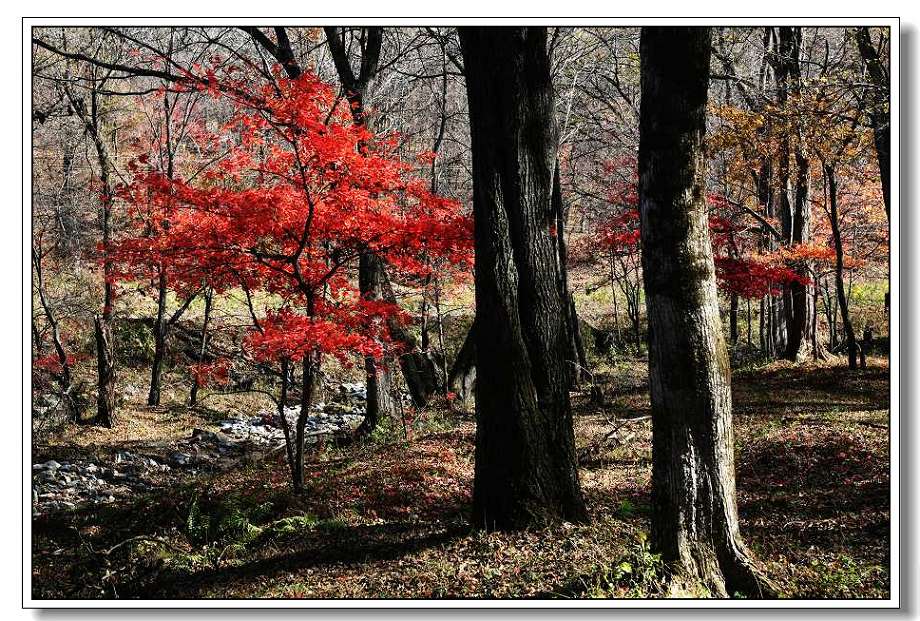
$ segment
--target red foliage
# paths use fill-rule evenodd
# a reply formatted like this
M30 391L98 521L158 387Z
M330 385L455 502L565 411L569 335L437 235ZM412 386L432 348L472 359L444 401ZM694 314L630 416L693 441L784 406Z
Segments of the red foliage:
M741 241L745 235L746 229L730 218L714 213L709 217L710 236L713 249L718 284L721 290L747 298L757 298L768 294L777 295L781 294L783 286L792 282L808 282L793 269L801 261L826 260L834 255L831 249L808 245L799 245L774 253L766 254L753 251L743 252ZM627 205L627 208L614 214L598 226L591 244L595 249L616 254L639 254L641 241L639 210L631 205L638 196L624 185L618 183L611 202L616 206ZM725 198L717 194L709 194L706 200L713 212L724 211L729 205Z
M351 273L362 252L372 251L400 275L427 275L433 258L463 265L472 262L472 226L457 202L432 193L425 182L410 176L410 166L395 155L395 142L389 137L377 136L352 122L350 113L336 96L336 90L309 71L294 81L276 76L274 83L255 88L230 77L208 74L198 87L214 96L228 95L235 109L231 120L207 143L223 142L226 156L195 179L169 178L139 158L133 163L134 181L120 192L145 222L145 229L117 244L123 279L150 275L154 266L167 266L172 288L193 292L206 283L219 292L238 286L272 295L275 307L245 343L256 358L266 361L302 356L312 352L345 358L348 354L381 355L381 322L399 313L392 305L360 299Z

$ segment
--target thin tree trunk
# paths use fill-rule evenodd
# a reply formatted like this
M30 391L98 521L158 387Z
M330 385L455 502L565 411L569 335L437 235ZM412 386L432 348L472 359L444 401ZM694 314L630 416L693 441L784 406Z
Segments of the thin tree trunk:
M839 222L839 214L837 200L837 187L835 171L833 166L825 164L825 175L827 180L830 209L830 219L835 251L835 287L846 340L849 369L856 370L858 365L858 347L855 334L849 314L848 301L845 294L844 271L844 253Z
M147 402L148 406L159 406L161 397L161 380L162 368L165 357L167 332L165 312L166 308L167 281L165 271L161 265L158 281L157 315L153 326L154 346L154 356L151 367L151 379Z
M84 126L85 131L93 143L99 168L99 180L101 187L99 211L103 273L103 297L101 314L94 318L97 356L97 407L96 420L101 424L110 428L114 425L115 413L115 380L114 343L112 338L113 324L113 302L114 298L113 279L114 266L111 256L111 214L114 197L111 182L112 163L103 130L103 122L100 110L99 92L106 81L97 82L94 77L88 90L89 104L88 108L83 98L76 97L69 87L65 87L65 93Z
M295 492L301 494L304 490L304 464L305 430L307 419L312 405L315 380L315 366L311 355L305 355L302 360L302 379L300 409L295 426L295 437L292 485Z
M557 158L554 169L553 184L551 202L555 221L554 225L557 248L560 278L559 285L561 298L564 302L564 316L567 332L567 350L566 359L569 364L568 375L571 385L576 386L586 379L589 371L579 328L577 313L573 297L569 288L567 265L567 249L565 233L565 212L562 198L559 162Z
M285 411L288 398L288 391L290 384L290 363L288 358L282 358L281 363L281 382L278 406L279 423L281 426L285 440L285 446L287 461L293 482L296 473L295 460L294 444L290 427Z
M565 321L565 301L560 297L558 247L549 227L553 222L552 194L557 142L551 81L545 28L512 28L482 27L460 29L469 106L474 188L477 380L476 385L477 434L472 517L475 526L490 529L516 529L587 517L579 485L565 363L568 334Z
M205 292L204 303L204 314L202 323L201 338L201 343L198 361L200 363L204 362L207 351L208 330L212 306L213 294L213 289L209 287ZM194 377L189 399L189 405L194 407L197 403L197 399L199 388L199 383L197 377Z
M710 30L706 28L645 28L640 36L641 88L639 179L643 272L650 331L649 368L653 424L652 513L652 543L675 573L675 585L702 586L715 596L725 597L738 591L755 596L775 595L775 589L754 562L740 535L736 505L729 360L719 319L717 291L705 200L706 164L704 142L710 58Z
M875 47L872 43L869 27L858 27L855 32L858 48L867 68L869 77L875 89L870 98L870 124L873 130L874 141L878 160L886 215L890 221L890 138L889 83L888 71L880 55L880 49Z
M327 43L356 125L371 126L367 113L370 90L377 73L383 34L382 27L369 27L364 29L359 41L360 53L359 70L357 74L352 70L347 49L337 27L324 27ZM404 350L399 360L410 393L416 406L423 408L439 389L438 379L441 374L435 360L419 349L415 338L396 321L390 321L388 325L390 337ZM384 262L372 252L366 252L360 257L365 271L364 287L359 285L361 296L371 299L381 299L391 303L396 303L386 272ZM374 400L378 407L385 407L389 397L388 389L392 382L387 375L390 370L374 361L365 360L369 395L372 388L377 391ZM378 418L393 413L384 410L374 413L370 411L373 406L369 397L368 404L369 416ZM287 63L289 74L295 77L301 73L295 62ZM379 286L383 289L367 288Z
M39 297L39 301L51 331L52 344L61 370L53 375L57 381L66 414L74 422L80 422L81 413L73 394L73 388L72 374L68 357L61 338L59 326L56 315L47 298L44 281L42 261L43 257L41 249L32 246L32 261L36 276L36 289Z

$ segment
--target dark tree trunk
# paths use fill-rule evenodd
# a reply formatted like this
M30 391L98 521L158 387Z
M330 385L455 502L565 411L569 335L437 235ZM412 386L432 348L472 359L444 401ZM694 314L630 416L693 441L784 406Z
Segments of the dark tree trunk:
M783 186L780 195L782 232L785 243L792 247L810 241L811 218L810 191L810 165L804 133L805 129L798 120L793 127L794 136L787 133L784 138L780 168L780 179ZM784 288L783 302L787 327L786 334L787 341L784 356L788 360L800 362L810 356L816 359L826 358L826 352L816 337L817 327L814 323L816 316L816 292L813 284L806 284L813 279L808 261L799 261L793 270L806 282L794 281ZM802 31L800 27L780 27L776 60L778 91L781 105L785 105L792 94L794 106L801 91L801 68L800 64ZM791 186L790 157L794 160L794 182Z
M367 403L365 418L358 432L363 435L372 432L381 421L394 415L396 410L392 394L390 374L385 362L377 360L369 355L365 360ZM359 287L363 297L370 300L379 300L383 290L381 279L385 279L386 275L382 268L378 266L379 260L376 256L370 253L362 253L359 259Z
M652 517L652 543L675 572L675 584L692 588L701 585L722 598L737 591L756 596L775 594L770 584L753 561L740 536L735 496L730 369L720 322L712 251L709 237L705 196L706 163L704 145L710 54L709 28L643 28L640 43L641 83L639 182L643 270L650 335L649 364L653 426Z
M204 362L207 351L208 330L212 306L213 294L213 289L209 288L205 291L204 304L204 314L202 323L201 340L198 361L200 363ZM194 407L197 403L199 387L199 383L197 377L193 379L189 400L189 405Z
M380 27L364 28L359 39L360 59L357 75L352 69L347 49L342 38L342 31L336 27L324 27L327 43L347 100L350 105L354 123L360 125L370 125L367 113L370 88L377 74L384 30ZM409 332L396 322L388 322L390 337L404 350L399 360L410 393L416 406L424 407L439 389L440 370L436 362L427 352L419 351L416 341ZM359 285L361 295L369 299L381 299L394 304L396 300L387 276L384 262L372 252L362 253L361 261L365 275L364 285ZM389 393L390 384L389 369L372 360L366 361L368 400L368 420L375 420L391 414L391 410L381 409L374 413L374 403L380 408L386 408L391 400ZM301 73L294 63L289 63L285 66L294 66L287 72L294 77ZM369 397L372 389L376 392L374 398Z
M161 394L161 380L162 368L166 352L167 327L165 318L167 286L165 271L161 268L158 280L158 297L157 316L153 326L154 346L154 356L151 367L151 381L147 402L148 406L159 406Z
M467 334L450 370L447 383L448 389L456 395L456 403L459 408L468 411L472 411L474 407L474 391L476 379L476 350L475 346L476 338L476 324L475 319Z
M97 350L97 419L100 425L110 428L114 427L116 421L115 406L115 363L113 355L112 337L110 323L105 321L103 315L95 315L94 320L95 338Z
M881 43L878 49L872 43L869 27L861 27L856 29L855 36L860 53L866 65L869 77L873 84L875 90L871 97L870 118L879 165L884 204L887 216L890 220L890 140L889 75L880 53Z
M481 28L460 28L469 106L474 186L476 315L476 456L472 518L475 525L488 529L515 529L567 520L585 520L586 513L579 485L565 360L568 334L565 319L565 302L559 294L560 270L557 244L551 230L554 220L552 193L557 141L545 28Z
M302 379L300 409L295 425L292 475L292 483L295 493L302 493L304 489L304 458L306 422L312 405L317 367L313 355L306 355L302 360Z
M839 225L839 217L837 199L837 188L835 171L832 165L825 165L825 174L828 187L828 194L830 210L830 219L835 251L835 287L846 339L848 363L850 369L856 370L858 363L858 347L849 312L843 273L844 254L841 233Z

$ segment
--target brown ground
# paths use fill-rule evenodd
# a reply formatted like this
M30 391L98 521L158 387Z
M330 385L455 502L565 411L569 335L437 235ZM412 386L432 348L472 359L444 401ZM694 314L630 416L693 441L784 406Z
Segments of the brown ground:
M468 417L442 415L420 424L429 429L407 444L396 431L367 443L341 449L327 448L309 456L307 493L297 499L288 492L285 466L279 458L229 472L193 479L172 477L166 489L113 506L39 518L33 524L33 593L36 598L372 597L377 598L655 596L660 566L643 541L649 503L650 427L644 365L628 361L604 373L606 406L591 406L583 393L575 396L577 443L583 455L581 478L593 522L515 534L472 533L464 520L470 497L474 424ZM790 598L887 598L889 586L889 515L888 370L885 359L872 359L870 370L853 373L834 365L789 366L779 363L734 375L739 510L745 537ZM208 421L183 411L153 412L127 407L121 430L107 431L84 427L58 436L39 448L42 456L96 454L184 437ZM621 428L613 439L601 442L615 424Z

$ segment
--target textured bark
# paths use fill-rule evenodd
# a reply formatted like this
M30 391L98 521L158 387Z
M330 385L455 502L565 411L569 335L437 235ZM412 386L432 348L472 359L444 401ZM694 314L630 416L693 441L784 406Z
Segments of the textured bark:
M100 425L110 428L114 427L116 422L115 401L115 362L113 354L114 349L112 343L111 324L106 321L102 315L95 315L94 320L95 339L97 351L97 419Z
M565 321L565 302L559 294L560 269L553 229L552 191L557 140L545 28L488 28L460 28L469 105L474 187L476 316L476 458L472 514L474 525L488 529L512 529L587 518L578 479L565 359L568 334Z
M710 53L709 28L643 28L641 38L641 89L639 179L643 273L650 333L649 362L653 430L652 515L652 543L675 572L676 583L704 587L721 598L739 591L756 597L776 593L754 562L740 536L735 493L729 362L720 324L713 258L709 237L705 196L706 163L703 146L705 129Z
M780 172L779 178L782 184L780 218L785 243L790 246L806 243L810 240L811 217L810 192L810 163L807 144L801 122L795 121L793 131L785 134L781 151ZM788 360L800 362L809 357L820 359L827 358L826 352L816 337L816 294L814 285L792 282L784 287L783 302L786 324L786 346L783 356ZM776 57L776 68L779 102L782 107L793 97L792 105L801 105L797 102L801 92L801 68L800 64L802 31L800 27L780 27ZM800 261L793 269L808 282L813 278L808 261ZM790 171L790 160L794 161L794 171Z
M476 337L475 333L476 325L475 319L467 334L450 370L447 383L448 389L456 395L456 405L464 410L471 411L474 407L474 393L476 378Z

